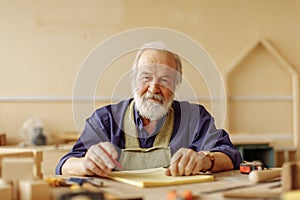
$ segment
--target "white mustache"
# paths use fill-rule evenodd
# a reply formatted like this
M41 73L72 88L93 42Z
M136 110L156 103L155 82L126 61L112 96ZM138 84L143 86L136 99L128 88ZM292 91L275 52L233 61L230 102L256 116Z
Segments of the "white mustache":
M163 102L163 100L164 100L162 95L157 94L153 94L150 92L148 92L144 94L143 98L144 100L153 99L157 100L161 102Z

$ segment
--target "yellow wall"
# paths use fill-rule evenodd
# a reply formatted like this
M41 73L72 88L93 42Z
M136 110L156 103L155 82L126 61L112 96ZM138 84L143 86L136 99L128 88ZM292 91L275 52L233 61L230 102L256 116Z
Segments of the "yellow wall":
M30 117L40 118L44 123L48 133L60 133L75 130L72 111L72 102L68 100L60 102L19 101L18 97L63 97L70 98L72 94L74 81L82 63L92 49L101 42L113 35L132 28L145 27L158 27L174 29L190 36L203 46L214 60L220 71L224 71L240 52L247 45L255 38L260 37L267 38L293 67L300 73L300 0L180 0L150 0L146 1L136 0L40 0L12 0L8 1L0 1L0 53L1 57L0 64L1 71L0 76L0 131L7 132L9 143L15 143L20 141L19 131L23 123ZM249 115L242 117L247 122L233 123L244 114L252 110L251 106L239 109L241 104L237 103L232 107L231 129L236 132L243 131L257 132L278 130L282 132L291 131L290 127L292 119L286 111L291 106L287 105L282 106L283 117L274 117L275 124L261 123L267 117L261 116L248 119ZM253 82L244 72L237 71L237 78L231 81L233 95L244 88L255 87L261 87L262 81ZM278 115L277 104L267 108L268 116ZM278 81L278 87L284 86L289 91L289 78L283 77L282 81ZM263 91L276 90L277 86L265 84ZM239 79L243 79L243 73L247 80L242 86L237 86ZM199 92L206 94L205 90L201 86ZM108 102L98 102L96 106L102 105ZM131 63L128 58L122 63ZM99 83L99 88L104 87L104 83ZM114 63L118 67L118 62ZM257 51L261 51L258 47Z

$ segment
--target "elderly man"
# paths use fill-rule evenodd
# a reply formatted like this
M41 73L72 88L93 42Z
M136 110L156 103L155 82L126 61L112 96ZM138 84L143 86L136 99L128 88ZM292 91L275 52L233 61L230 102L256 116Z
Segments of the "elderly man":
M115 161L119 161L125 170L141 169L159 167L167 167L166 174L174 176L192 175L202 171L220 171L238 168L242 161L241 156L232 144L226 131L215 127L213 118L202 105L174 100L176 87L181 83L182 75L182 66L179 56L172 52L162 42L154 42L145 45L141 48L136 57L131 75L133 99L124 100L116 104L105 106L95 111L91 117L87 119L83 132L71 151L61 159L56 168L56 174L77 175L87 175L108 176L116 168L121 166Z

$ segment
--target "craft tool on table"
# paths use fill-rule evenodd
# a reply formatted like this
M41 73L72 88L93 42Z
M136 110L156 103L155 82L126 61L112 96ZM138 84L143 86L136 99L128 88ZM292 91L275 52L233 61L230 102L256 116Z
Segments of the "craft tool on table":
M240 172L244 174L249 174L251 171L256 170L264 170L264 167L262 162L260 161L251 161L253 162L244 161L244 162L240 164Z
M51 186L56 187L67 186L78 185L82 186L84 183L88 183L97 187L101 187L103 186L103 182L100 180L90 177L72 177L68 178L56 177L50 177L43 179Z
M193 200L194 198L194 196L191 190L185 190L181 192L183 193L179 193L179 192L175 190L172 190L168 192L167 197L168 200Z

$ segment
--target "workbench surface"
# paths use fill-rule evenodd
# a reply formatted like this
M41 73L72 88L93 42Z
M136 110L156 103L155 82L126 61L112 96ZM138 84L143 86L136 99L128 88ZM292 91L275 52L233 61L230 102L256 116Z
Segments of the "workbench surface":
M257 198L266 198L270 197L279 199L281 192L280 180L278 179L262 183L252 183L248 178L248 174L241 174L238 169L229 171L214 173L215 177L214 181L200 183L169 186L149 188L141 188L107 179L101 179L103 182L103 187L96 188L96 190L103 191L117 198L115 199L136 199L140 197L144 200L151 200L155 199L160 200L168 200L168 193L173 190L176 190L179 194L186 190L191 190L194 196L193 200L199 199L204 200L235 199L248 198L246 199Z

